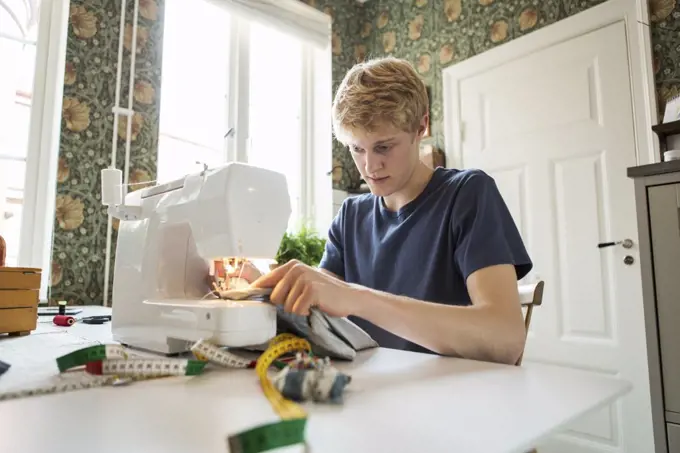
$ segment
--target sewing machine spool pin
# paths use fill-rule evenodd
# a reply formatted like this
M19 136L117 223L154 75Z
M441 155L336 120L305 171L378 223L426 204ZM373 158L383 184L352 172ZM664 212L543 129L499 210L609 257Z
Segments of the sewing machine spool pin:
M203 167L203 169L201 173L200 174L201 176L205 176L206 173L209 168L209 167L205 162L197 161L196 160L196 164L202 165Z

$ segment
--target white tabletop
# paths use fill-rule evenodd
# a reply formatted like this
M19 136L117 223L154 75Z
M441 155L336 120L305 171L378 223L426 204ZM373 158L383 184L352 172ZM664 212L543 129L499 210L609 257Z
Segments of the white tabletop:
M566 424L589 412L602 407L628 392L632 386L624 381L563 368L536 365L515 367L383 349L362 352L354 362L335 364L353 377L342 405L304 404L309 414L306 436L312 452L409 452L524 453L548 435L565 428ZM277 419L262 393L253 370L225 370L194 377L182 377L135 383L129 386L100 388L0 402L0 451L34 453L154 453L227 453L226 436ZM34 333L26 337L0 340L0 359L14 365L0 380L0 392L24 380L56 373L55 357L97 342L111 342L110 323L99 325L77 324L69 328L59 328L43 322ZM89 308L83 314L101 314L105 308ZM284 451L302 451L298 447Z

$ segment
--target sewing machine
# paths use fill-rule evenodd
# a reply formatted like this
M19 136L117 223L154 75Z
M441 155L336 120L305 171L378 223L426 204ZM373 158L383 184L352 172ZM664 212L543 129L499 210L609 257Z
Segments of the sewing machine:
M115 340L129 346L169 354L185 352L193 342L203 338L224 346L240 347L263 344L276 335L276 309L269 304L250 300L221 300L212 295L208 277L212 260L233 257L256 259L274 259L288 223L291 208L285 175L276 172L240 163L231 163L217 168L204 170L177 180L128 193L122 203L120 170L111 168L102 171L102 200L111 215L120 220L115 259L112 304L112 332Z

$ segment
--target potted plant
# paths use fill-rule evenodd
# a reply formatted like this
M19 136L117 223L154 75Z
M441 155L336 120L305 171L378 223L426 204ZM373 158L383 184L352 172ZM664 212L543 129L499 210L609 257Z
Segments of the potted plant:
M326 239L321 237L309 227L304 226L295 233L286 232L282 240L276 256L276 263L271 266L273 268L294 259L313 267L318 266L322 258L324 252Z

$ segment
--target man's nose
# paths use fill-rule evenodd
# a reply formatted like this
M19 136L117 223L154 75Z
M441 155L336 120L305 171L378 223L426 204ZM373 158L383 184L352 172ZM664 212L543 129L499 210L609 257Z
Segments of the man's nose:
M382 169L384 165L383 164L382 157L375 153L369 152L366 155L366 159L365 168L368 175L373 174Z

